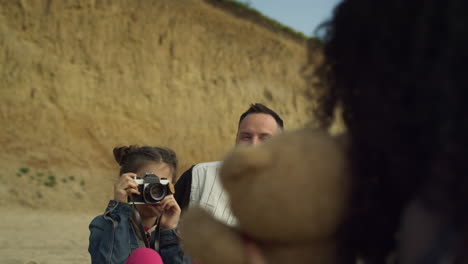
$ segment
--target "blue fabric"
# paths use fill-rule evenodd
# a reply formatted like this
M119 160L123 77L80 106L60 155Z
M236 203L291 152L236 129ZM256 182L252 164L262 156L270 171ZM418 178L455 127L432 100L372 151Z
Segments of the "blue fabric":
M104 214L96 217L92 221L89 226L90 234L88 250L93 264L124 264L132 251L139 247L139 241L131 223L132 209L131 205L126 203L122 203L111 199ZM165 264L187 264L191 263L189 257L185 256L181 248L179 238L175 229L170 229L166 230L161 230L160 237L160 254Z

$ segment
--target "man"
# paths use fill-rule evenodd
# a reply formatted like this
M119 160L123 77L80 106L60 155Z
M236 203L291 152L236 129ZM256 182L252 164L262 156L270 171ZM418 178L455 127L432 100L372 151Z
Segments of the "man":
M236 221L231 212L229 205L229 200L220 183L219 178L219 170L222 164L222 161L216 161L197 164L182 174L175 187L176 189L175 197L182 210L186 209L190 205L198 205L212 213L215 218L229 225L234 225ZM277 113L262 104L257 103L251 105L249 109L240 116L235 143L236 145L255 146L262 143L271 137L283 131L283 121Z

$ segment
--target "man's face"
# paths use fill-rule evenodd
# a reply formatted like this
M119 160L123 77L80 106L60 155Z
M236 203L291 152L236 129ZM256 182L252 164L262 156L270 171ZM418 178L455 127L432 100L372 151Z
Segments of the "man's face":
M247 145L254 146L263 142L272 136L280 132L281 130L275 120L272 116L268 114L258 113L254 113L246 116L241 122L239 126L236 138L236 145Z

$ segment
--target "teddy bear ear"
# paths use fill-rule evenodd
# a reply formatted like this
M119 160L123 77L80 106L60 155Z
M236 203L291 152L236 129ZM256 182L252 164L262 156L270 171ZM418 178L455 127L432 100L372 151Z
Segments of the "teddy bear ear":
M245 175L251 175L257 171L261 170L271 164L273 158L271 152L266 149L262 147L238 147L227 155L225 159L221 168L221 177L224 179L231 179L241 177Z

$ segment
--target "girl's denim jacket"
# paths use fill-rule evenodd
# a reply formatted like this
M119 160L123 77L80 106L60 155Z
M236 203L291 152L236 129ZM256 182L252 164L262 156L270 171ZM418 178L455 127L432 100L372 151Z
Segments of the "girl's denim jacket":
M92 221L89 226L90 234L88 250L93 264L124 264L131 252L141 245L133 227L131 221L133 210L130 204L119 202L111 199L104 214L96 217ZM191 263L189 257L184 255L180 245L180 240L176 229L168 229L166 230L161 230L159 245L160 248L159 253L162 259L165 264L187 264Z

